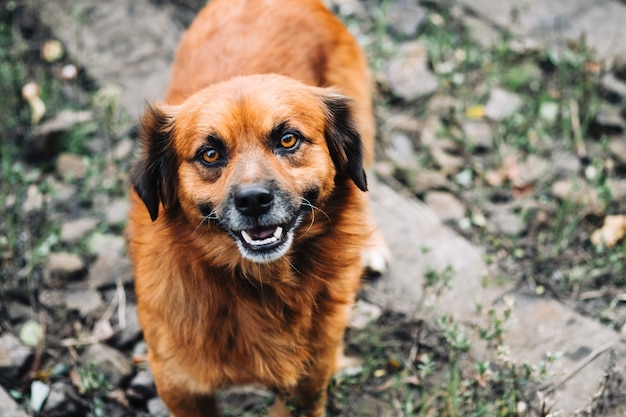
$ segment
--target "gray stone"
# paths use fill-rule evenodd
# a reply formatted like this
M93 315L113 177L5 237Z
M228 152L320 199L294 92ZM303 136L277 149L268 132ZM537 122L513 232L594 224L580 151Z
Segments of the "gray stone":
M0 387L0 416L5 417L28 417L28 414L20 407L18 405L10 396L4 389L1 385Z
M100 288L112 286L116 284L117 280L121 278L122 282L125 283L129 282L132 278L132 268L130 262L127 258L120 255L103 254L98 257L94 263L92 263L89 269L89 275L88 279L90 288Z
M121 199L117 199L111 202L108 206L106 210L106 219L109 224L114 225L122 225L125 223L128 216L129 205L127 197Z
M512 211L510 207L502 207L494 206L489 213L489 221L487 224L487 229L493 233L502 233L513 236L519 235L524 229L525 225L520 215Z
M114 85L119 87L119 102L124 109L130 113L130 120L136 120L146 101L162 97L169 75L169 69L180 33L165 8L157 8L148 0L136 0L128 3L108 2L97 0L59 0L37 4L39 15L44 25L54 29L55 35L65 46L69 54L79 66L87 68L87 72L102 86Z
M463 123L462 128L469 146L488 150L493 148L493 133L491 125L487 123L478 121L468 121Z
M134 147L134 142L128 138L124 138L117 144L113 150L113 157L117 160L125 160L130 158L132 152Z
M512 115L519 110L523 103L522 99L516 94L500 88L496 88L491 91L487 102L484 109L485 115L486 118L496 121L500 121Z
M33 353L33 348L23 345L17 337L9 333L3 333L0 337L0 371L10 379L17 378L24 367L30 359Z
M604 213L606 204L600 197L597 190L586 182L581 180L576 181L567 179L557 181L552 184L551 189L552 194L556 197L563 200L567 200L579 205L588 213L598 214L599 215Z
M60 239L63 243L73 244L77 242L95 229L99 223L99 219L87 217L88 218L82 218L66 222L61 226Z
M411 38L415 37L426 16L426 10L415 2L407 0L397 0L392 3L387 16L387 23L391 31L398 36L405 38Z
M86 288L88 289L70 289L63 292L62 297L64 303L69 310L77 310L84 316L85 316L100 309L103 305L102 299L99 293L92 289Z
M441 191L431 191L426 193L424 200L427 205L435 212L442 221L454 220L458 220L465 216L466 208L464 204L460 200L450 193Z
M56 167L57 172L64 181L70 181L77 178L81 178L86 175L88 166L84 157L68 153L64 153L58 156Z
M609 145L609 149L611 153L617 160L621 165L626 165L626 138L622 136L611 139Z
M608 179L608 185L611 192L613 201L620 203L626 200L626 179Z
M120 347L124 347L137 340L141 334L141 329L138 318L137 311L137 305L133 303L127 303L125 307L125 322L122 328L120 323L117 324L121 327L116 336L116 345Z
M52 189L51 196L54 202L67 202L75 198L77 192L77 188L75 185L66 183L62 181L58 181L54 179L51 181Z
M85 264L82 258L78 255L74 253L64 252L54 252L49 254L46 265L46 273L53 276L58 275L71 275L79 273L85 269Z
M545 43L562 47L566 41L578 41L583 35L587 45L595 50L599 59L607 59L626 52L626 33L623 29L623 23L626 19L626 6L619 1L603 0L592 2L585 0L573 0L565 2L558 2L539 0L527 0L521 3L517 0L504 0L500 1L486 0L461 0L461 4L480 18L502 28L512 31L514 35L531 37ZM519 18L513 23L511 18L514 14Z
M351 317L350 326L353 329L361 329L365 328L368 324L373 322L377 320L382 314L382 309L378 306L374 304L366 302L366 301L359 299L354 305Z
M69 415L76 415L85 408L76 400L72 388L68 383L61 381L57 381L52 384L50 393L42 410L44 415L52 415L56 416Z
M108 382L114 387L119 386L122 381L130 376L132 372L132 366L130 360L119 351L101 343L97 343L87 347L80 357L81 362L85 365L91 362L97 370L105 375Z
M554 171L555 175L559 176L568 177L573 175L577 175L581 172L582 166L580 159L575 154L568 152L563 152L558 154L553 157Z
M397 164L402 167L407 167L415 164L415 150L411 139L407 134L400 132L391 133L391 146L387 151L387 156Z
M419 170L411 180L411 189L415 194L420 195L429 190L434 189L441 189L456 190L458 187L447 179L445 173L439 171L425 170Z
M43 206L45 201L45 197L39 190L38 185L32 184L28 186L26 193L26 197L22 205L22 211L26 214L36 211L40 210Z
M607 129L618 130L622 130L625 124L624 120L620 114L620 110L613 106L606 104L602 104L599 109L594 118L595 122L601 127Z
M93 233L89 242L89 249L92 254L102 256L121 257L125 252L125 242L124 237L118 235L102 233Z
M149 400L146 405L149 413L151 417L169 417L170 415L168 409L160 398L156 397Z
M622 98L626 98L626 82L622 81L616 77L612 72L608 72L601 78L600 85L605 91L610 92L617 95Z
M462 19L469 32L470 36L484 48L492 48L502 37L501 33L491 24L483 20L469 14L464 14Z
M62 138L63 134L70 131L78 124L92 120L92 113L89 111L75 111L66 109L61 111L51 118L34 127L31 137L27 137L27 141L24 147L28 158L40 159L48 158L61 150L62 146Z
M129 389L133 390L133 395L146 399L155 397L157 395L156 390L154 378L152 373L150 369L140 369L137 373L132 379L129 384Z
M414 101L428 96L432 94L437 90L438 84L437 77L428 69L428 59L426 46L422 43L418 41L412 41L401 45L388 64L386 71L387 78L393 94L407 101Z

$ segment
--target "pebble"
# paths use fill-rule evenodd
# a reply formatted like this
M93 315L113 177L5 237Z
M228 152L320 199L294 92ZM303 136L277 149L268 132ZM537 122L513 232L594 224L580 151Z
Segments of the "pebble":
M377 320L382 314L382 308L374 304L369 303L363 300L357 300L354 305L351 318L350 327L353 329L359 330L365 328L368 324Z
M459 220L465 216L466 208L464 204L460 200L450 193L442 191L431 191L426 193L424 200L427 205L437 214L442 221L455 220Z
M86 217L66 222L61 226L60 237L61 242L69 244L73 244L77 242L95 229L100 221L96 218L90 217Z
M81 178L85 176L87 172L88 166L83 156L67 153L63 153L57 158L56 170L60 177L65 181L70 181L77 178Z
M104 374L108 382L114 387L119 386L122 381L130 376L132 372L132 366L130 360L123 354L117 350L101 343L89 345L80 357L82 364L92 363L96 370Z
M495 207L489 212L487 228L490 232L494 233L498 232L513 236L519 235L524 229L525 225L520 215L513 212L507 207Z
M619 110L614 106L604 103L600 107L594 118L595 123L604 129L612 131L621 132L625 125L624 119L621 115Z
M124 138L114 147L113 152L113 157L117 160L124 160L130 157L134 147L134 142L128 138Z
M390 138L391 145L387 151L387 155L393 162L402 167L408 167L415 164L415 150L411 138L406 133L400 132L391 133L391 140Z
M97 257L95 262L92 263L89 269L89 277L88 279L90 288L99 288L114 286L119 278L125 283L132 279L132 268L128 258L118 255L104 254Z
M610 92L616 95L621 98L626 98L626 82L619 80L612 72L608 72L601 78L600 85L605 91Z
M555 182L551 187L551 191L554 196L562 200L567 200L582 206L581 209L585 210L586 213L603 214L605 210L605 203L599 196L598 191L586 182L578 180L563 179Z
M415 194L420 195L431 189L437 189L446 188L446 189L457 188L446 177L445 173L439 171L425 170L420 170L414 177L411 184L411 189Z
M150 369L143 369L138 371L129 384L129 389L132 390L132 395L137 396L144 399L155 397L157 395L156 390L154 378L152 373Z
M39 190L38 185L32 184L27 188L26 197L22 205L22 209L23 213L28 214L35 211L41 210L43 206L45 199L43 194Z
M417 34L419 29L426 17L426 9L421 6L416 2L407 0L397 0L392 3L387 15L387 23L391 32L400 37L405 39L410 38L414 38Z
M626 137L621 136L612 139L609 143L609 149L611 153L617 160L621 165L626 165Z
M83 123L92 120L93 116L92 111L82 111L62 110L52 118L40 124L34 128L32 136L28 140L25 147L28 158L35 159L41 158L44 159L49 159L51 155L56 154L61 148L61 137L63 133L71 131L77 124Z
M32 348L24 345L16 336L5 332L0 337L0 373L4 375L10 380L19 376L21 371L30 359L33 352Z
M102 255L116 257L120 257L124 255L125 251L125 240L123 236L106 233L94 233L89 242L89 249L92 254L102 256Z
M76 399L76 395L70 385L62 380L52 383L50 392L42 411L44 416L67 416L82 415L87 411L84 405Z
M386 75L393 94L407 101L415 101L431 95L436 92L438 85L437 77L432 73L428 67L427 47L421 42L415 41L402 44L389 62L386 71Z
M476 121L469 121L464 123L462 128L469 145L480 150L489 150L493 148L493 136L492 127L488 123Z
M146 405L149 413L151 417L169 417L169 412L167 408L161 399L156 397L149 400Z
M141 335L141 329L137 313L137 305L133 303L127 302L125 309L125 326L117 332L115 343L118 347L123 348L139 339Z
M63 252L54 252L49 254L46 265L46 273L52 275L70 275L79 273L85 269L85 263L81 257L75 253Z
M71 310L77 310L84 316L85 316L101 308L103 304L100 294L94 289L86 288L88 289L68 289L61 294L62 299L67 308Z
M523 103L522 99L519 95L503 89L496 88L491 91L487 102L484 109L485 115L488 119L495 121L500 121L512 115L519 110Z
M129 201L125 198L121 198L113 201L109 204L106 210L106 219L109 225L122 225L125 223L128 216L129 206Z

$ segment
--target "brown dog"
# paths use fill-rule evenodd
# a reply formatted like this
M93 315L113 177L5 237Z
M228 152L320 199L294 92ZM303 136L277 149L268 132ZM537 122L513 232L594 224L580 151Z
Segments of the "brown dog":
M129 251L134 265L140 319L149 348L149 360L160 395L175 417L219 416L213 393L216 389L241 384L261 383L278 393L271 416L324 416L327 384L336 369L342 338L362 272L361 254L373 230L367 207L363 146L365 142L366 159L371 159L374 129L366 61L351 35L319 0L214 0L202 11L181 40L164 104L149 105L142 119L142 154L132 172L132 205L128 229Z

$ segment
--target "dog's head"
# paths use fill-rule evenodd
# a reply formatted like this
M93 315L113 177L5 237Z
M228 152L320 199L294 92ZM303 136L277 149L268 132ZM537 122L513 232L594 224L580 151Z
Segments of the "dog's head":
M142 117L142 153L132 172L132 182L135 190L146 206L153 222L160 215L184 215L195 228L206 222L217 225L232 237L244 257L255 262L270 262L283 256L291 246L296 228L315 206L324 206L339 181L352 182L364 192L367 188L361 140L352 117L351 100L332 90L308 86L286 77L275 75L255 75L237 78L211 86L193 95L180 106L150 105Z

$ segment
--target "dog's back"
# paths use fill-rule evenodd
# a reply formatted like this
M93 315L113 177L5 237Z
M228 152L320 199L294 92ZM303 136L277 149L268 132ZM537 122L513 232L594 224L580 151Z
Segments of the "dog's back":
M355 115L364 145L366 165L373 160L374 123L371 104L371 84L366 60L354 38L320 0L213 0L199 14L182 38L174 62L165 100L168 104L179 104L192 94L209 85L241 75L272 73L285 75L310 85L322 87L334 87L354 100L356 104Z

